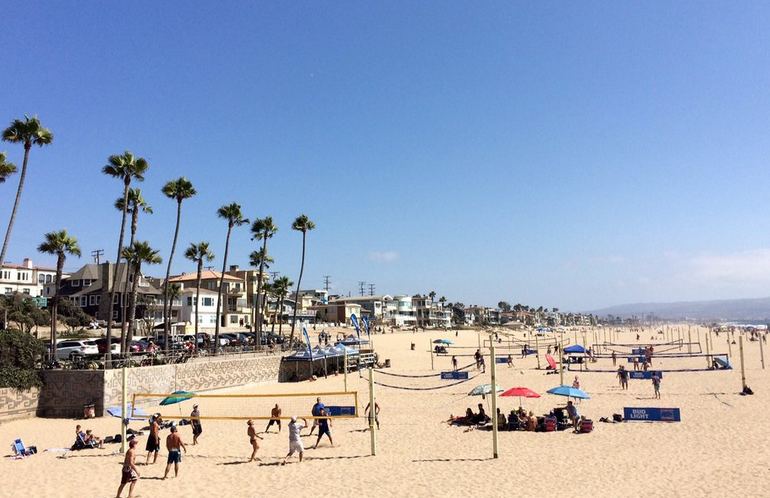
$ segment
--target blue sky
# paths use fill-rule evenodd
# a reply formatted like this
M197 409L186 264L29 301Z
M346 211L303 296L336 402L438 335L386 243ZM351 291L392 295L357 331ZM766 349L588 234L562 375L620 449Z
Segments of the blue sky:
M7 260L51 261L34 251L44 232L65 227L79 238L85 254L99 247L114 259L120 216L111 206L122 186L99 172L109 155L128 149L146 158L151 166L142 188L156 212L140 222L140 235L168 257L176 206L159 193L165 181L185 174L200 194L185 204L179 244L208 239L221 257L226 225L214 215L219 205L239 201L250 218L272 214L280 229L271 246L276 270L297 279L301 236L289 229L293 217L305 212L318 226L309 236L304 287L319 287L328 273L337 292L356 292L358 280L375 283L377 292L408 293L435 291L455 302L494 304L500 300L582 310L626 302L767 296L770 282L770 219L766 211L770 139L770 5L762 2L258 2L80 2L76 4L28 1L5 4L0 35L0 124L27 113L36 114L55 132L55 144L32 153L30 172ZM244 265L254 245L245 227L234 234L230 261ZM5 230L16 178L0 186L0 222ZM21 148L1 143L14 162L21 163ZM173 265L177 272L193 268L179 254Z

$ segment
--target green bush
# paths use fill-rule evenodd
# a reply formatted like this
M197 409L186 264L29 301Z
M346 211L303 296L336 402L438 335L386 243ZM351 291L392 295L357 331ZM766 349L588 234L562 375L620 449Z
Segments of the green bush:
M36 368L36 362L43 354L45 350L42 343L27 333L16 331L0 331L0 387L10 387L19 390L27 390L41 385L41 378Z

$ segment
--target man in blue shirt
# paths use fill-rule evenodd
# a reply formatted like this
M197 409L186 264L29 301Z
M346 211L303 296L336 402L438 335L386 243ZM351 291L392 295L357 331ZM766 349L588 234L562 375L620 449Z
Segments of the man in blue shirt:
M316 401L311 410L311 414L315 417L321 416L321 411L326 407L321 401L319 396ZM312 435L314 430L319 424L318 419L314 419L309 435Z

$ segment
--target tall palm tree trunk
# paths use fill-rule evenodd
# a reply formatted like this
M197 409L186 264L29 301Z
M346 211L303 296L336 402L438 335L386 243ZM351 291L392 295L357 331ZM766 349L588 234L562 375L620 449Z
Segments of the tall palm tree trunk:
M25 149L21 173L20 174L15 200L7 230L4 239L2 249L0 252L0 266L4 263L7 250L10 238L21 197L25 180L27 169L29 153L32 145L25 143L24 148Z
M181 201L177 201L177 212L175 229L170 256L169 257L164 285L163 320L164 318L164 334L166 343L168 342L168 338L170 331L170 324L171 306L168 299L169 287L169 281L172 262L177 242L181 215Z
M279 336L283 337L282 331L283 317L283 308L284 300L283 296L282 296L279 302L279 306L277 312L277 316L279 323L279 330L278 332Z
M123 246L127 213L129 184L130 186L130 179L124 181L123 205L121 226L115 266L115 277L110 286L110 290L108 306L108 313L106 333L106 345L107 347L105 368L111 368L112 330L112 318L114 303L116 286L120 276L120 267L121 253ZM111 272L108 265L108 277Z
M266 251L267 241L267 232L263 237L263 242L262 251L263 257L261 261L258 274L257 293L257 303L255 303L255 309L258 308L257 315L253 322L256 327L257 335L256 339L257 345L261 345L261 336L263 316L263 304L261 301L261 295L262 283L264 272L264 260L267 255Z
M306 239L306 232L303 231L302 248L301 267L296 289L295 298L295 304L293 312L291 333L289 342L290 348L293 343L296 321L296 317L300 299L299 294L304 268L305 257Z
M202 257L198 260L197 273L196 286L195 309L195 345L197 349L197 345L199 330L199 315L200 297L199 295L202 277L202 273L203 261Z
M60 284L63 271L64 261L65 257L63 253L59 253L57 257L57 261L55 283L55 289L53 301L51 308L51 351L52 359L55 359L56 355L57 324L58 308L60 292Z
M222 296L226 266L229 249L229 241L232 229L232 225L229 224L226 239L226 243L223 261L222 272L220 279L220 283L218 291L218 300L217 305L215 329L214 352L216 354L219 344L220 322L220 315L223 308L222 305Z
M132 322L128 321L126 312L128 303L127 304L125 298L121 303L122 318L121 333L121 347L122 351L125 351L130 340L127 335L128 330L134 331L133 330ZM132 219L131 223L129 247L133 245L138 224L138 206L134 206L132 210ZM128 295L129 279L126 279L122 294L124 296Z
M135 317L136 311L136 299L138 288L138 282L140 275L140 265L136 265L136 266L133 270L133 280L131 288L131 293L129 309L128 308L129 324L133 322Z

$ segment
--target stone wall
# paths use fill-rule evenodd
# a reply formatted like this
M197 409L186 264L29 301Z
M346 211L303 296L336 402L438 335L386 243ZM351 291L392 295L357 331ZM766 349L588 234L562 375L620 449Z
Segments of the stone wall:
M106 408L120 405L122 388L122 369L111 370L47 370L43 372L44 386L39 390L19 393L11 389L0 389L0 420L33 416L63 418L82 418L84 404L94 404L96 417L106 415ZM128 392L169 393L177 390L202 391L231 387L254 383L278 382L281 357L274 356L243 355L238 357L202 358L179 364L132 368L126 370Z
M38 407L38 396L39 394L37 389L33 389L29 391L17 391L11 388L0 388L0 421L5 421L17 418L27 418L35 415Z
M43 386L40 390L37 413L38 417L65 418L75 418L82 417L84 404L94 404L96 417L104 415L104 372L97 370L45 370L43 374Z

